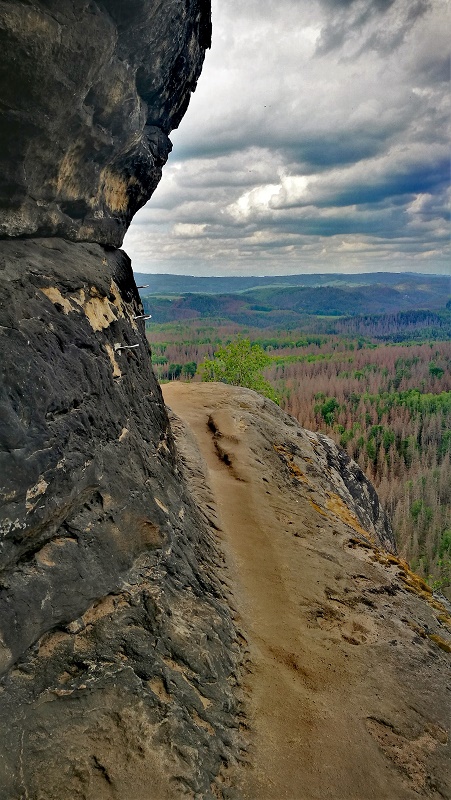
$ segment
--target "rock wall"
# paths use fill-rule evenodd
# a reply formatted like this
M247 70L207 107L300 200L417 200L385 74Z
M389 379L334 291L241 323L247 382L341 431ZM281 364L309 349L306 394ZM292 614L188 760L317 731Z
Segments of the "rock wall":
M240 655L231 611L221 583L222 563L207 522L192 502L182 476L160 390L153 373L140 302L126 254L97 245L42 238L1 242L0 272L2 368L0 443L1 504L0 577L0 715L7 722L0 737L0 798L56 798L148 797L149 783L158 799L189 791L216 798L212 787L221 767L238 753L235 688Z
M2 55L0 70L0 236L59 236L76 241L90 241L118 247L135 212L148 200L158 183L170 149L169 132L179 125L200 72L206 47L210 45L210 0L97 0L1 0L0 5L0 46Z
M210 4L208 0L57 0L1 0L0 5L0 338L2 349L0 400L0 713L4 721L0 743L0 798L45 798L166 797L185 792L220 797L214 783L222 765L237 752L234 687L239 656L232 614L221 583L222 563L207 523L191 500L179 468L161 392L153 374L140 301L128 257L117 249L134 212L151 196L171 147L168 135L184 115L210 41Z

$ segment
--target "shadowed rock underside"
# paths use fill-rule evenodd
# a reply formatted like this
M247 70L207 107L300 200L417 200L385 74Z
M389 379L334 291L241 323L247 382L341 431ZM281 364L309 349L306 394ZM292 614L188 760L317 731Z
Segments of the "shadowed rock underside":
M0 236L58 236L77 241L90 241L118 247L135 212L149 199L161 177L161 170L172 147L167 135L178 126L200 73L206 47L210 46L210 0L96 0L0 0L0 174Z

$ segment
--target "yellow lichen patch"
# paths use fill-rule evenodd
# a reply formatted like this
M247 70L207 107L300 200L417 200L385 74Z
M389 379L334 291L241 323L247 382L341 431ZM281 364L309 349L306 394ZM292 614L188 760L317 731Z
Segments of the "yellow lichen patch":
M27 490L26 497L26 510L28 514L35 506L36 500L43 494L44 494L49 484L41 475L38 482L32 487Z
M400 563L402 563L404 569L404 566L407 566L406 562L391 554L387 554L386 556L386 560L388 564L393 564L399 566Z
M376 553L377 551L376 547L372 543L365 539L365 540L355 538L351 538L348 543L348 547L349 546L353 548L357 547L361 547L365 549L369 549Z
M345 523L367 538L371 538L370 534L363 528L355 514L354 514L337 494L327 492L328 496L326 503L328 510L334 514Z
M375 549L375 555L377 560L382 564L386 566L394 566L398 567L398 576L403 582L406 589L425 598L430 602L432 598L432 591L428 584L418 575L411 570L406 561L391 554L386 553L379 550Z
M441 615L437 617L441 623L451 628L451 617L442 603L434 597L431 588L424 579L411 570L406 561L392 554L386 553L373 546L374 560L387 567L393 566L398 567L398 576L403 583L405 589L427 601L430 606L436 611Z
M445 613L441 613L437 615L437 617L438 621L443 625L451 629L451 617Z
M445 640L441 637L435 634L428 634L428 638L432 641L445 652L451 653L451 643Z
M304 474L295 462L293 456L286 448L281 445L274 445L274 450L280 455L281 455L287 466L291 474L299 481L308 485L311 483L305 474Z
M430 597L432 594L432 590L425 580L411 570L405 561L401 560L399 561L400 571L400 576L401 578L408 588L412 588L416 592L425 594ZM395 563L394 560L390 560L389 563Z
M114 213L125 212L128 207L128 190L129 184L124 176L118 174L113 172L108 168L104 168L101 173L100 185L98 195L93 202L96 206L102 196L109 209Z
M425 629L414 622L410 621L407 621L407 626L417 635L424 639L426 638L427 634Z
M441 609L443 607L432 598L432 590L425 580L411 570L406 561L391 554L385 554L379 553L379 561L384 564L397 566L399 570L398 575L403 582L406 589L422 597L432 604Z
M70 301L61 294L60 290L55 287L46 287L40 289L52 303L60 305L63 309L64 313L67 314L75 310L73 306Z
M108 327L113 322L117 320L116 307L105 297L102 298L94 296L84 305L84 311L88 319L90 324L94 331L99 331Z
M123 377L119 366L117 362L113 348L109 343L105 343L105 348L107 352L110 359L113 369L113 377L118 378Z
M311 505L314 509L316 511L326 518L328 518L327 514L312 498L308 498Z

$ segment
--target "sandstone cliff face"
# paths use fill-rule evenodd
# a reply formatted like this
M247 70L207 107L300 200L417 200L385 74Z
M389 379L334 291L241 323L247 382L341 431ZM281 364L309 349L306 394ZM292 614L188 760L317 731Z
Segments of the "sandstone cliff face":
M87 241L119 246L134 213L148 200L158 183L170 149L169 132L179 125L197 81L206 48L210 45L210 0L99 0L95 3L88 0L2 0L0 7L0 46L2 55L0 78L0 174L0 236L58 236L77 241Z
M265 683L249 686L248 677L260 669L244 586L236 576L225 510L195 434L177 418L173 420L178 450L154 373L129 259L117 247L133 214L155 189L170 146L167 134L180 121L198 76L210 32L209 4L203 0L97 0L0 0L1 82L0 169L0 340L2 352L0 411L0 800L123 800L257 798L249 776L260 769L259 720L254 702ZM359 606L356 618L338 625L351 649L362 634L360 603L377 606L380 619L405 613L414 627L403 629L401 657L391 665L424 670L420 695L429 680L438 697L426 708L414 691L408 702L420 709L415 720L405 708L397 720L394 700L407 683L391 680L383 718L378 703L359 719L355 743L366 732L369 755L402 752L387 768L399 797L409 800L418 792L445 798L446 701L439 690L447 644L445 612L415 597L415 608L405 601L408 589L366 567L354 576L369 589L355 597L337 584L337 570L351 569L349 552L393 550L393 537L374 491L357 467L326 438L307 433L272 405L247 392L244 418L234 422L210 411L203 425L216 461L243 493L235 507L239 528L254 549L247 553L255 584L277 556L273 534L295 531L294 542L320 535L328 545L314 556L316 573L309 573L319 595L307 595L293 624L309 632L309 603L329 621L342 617L317 598L323 591ZM379 620L383 650L371 650L352 676L364 682L372 659L390 656L386 638L393 628ZM296 654L270 643L279 675L288 664L310 681ZM306 657L325 659L330 646L326 623ZM294 585L279 574L268 594L289 597ZM250 426L257 418L256 435L245 443L232 425ZM257 498L270 527L259 529L251 513ZM289 550L304 586L305 551ZM351 746L337 758L343 771L356 752ZM305 798L324 797L312 779ZM342 784L330 785L329 797L342 800ZM242 476L235 466L237 448L246 467ZM302 748L293 751L303 765L311 758ZM408 775L406 787L393 777L400 768ZM293 787L293 800L302 796L303 781ZM299 513L288 520L288 506L299 506ZM308 725L295 735L308 741ZM208 407L214 395L193 404ZM250 453L265 474L250 466ZM215 404L235 403L233 394ZM281 727L279 742L292 734ZM279 603L278 630L285 614Z
M93 244L75 244L59 239L3 241L0 272L2 368L0 472L1 476L0 671L3 677L0 695L0 716L8 722L0 737L0 800L23 797L54 798L148 797L149 783L156 798L171 797L185 789L212 798L211 785L220 768L237 750L234 710L239 650L231 612L220 583L222 557L183 482L160 389L154 377L141 314L142 308L126 254Z
M180 122L196 83L210 39L210 4L205 0L143 0L92 2L77 0L7 1L0 3L1 81L0 141L0 324L2 367L0 439L0 652L2 733L0 737L0 798L6 800L22 797L149 797L164 797L183 790L213 796L210 784L235 748L233 691L238 655L231 613L217 576L222 560L181 478L161 393L153 375L139 297L127 255L116 250L133 214L153 192L170 148L168 132ZM103 761L112 757L116 764L113 782Z

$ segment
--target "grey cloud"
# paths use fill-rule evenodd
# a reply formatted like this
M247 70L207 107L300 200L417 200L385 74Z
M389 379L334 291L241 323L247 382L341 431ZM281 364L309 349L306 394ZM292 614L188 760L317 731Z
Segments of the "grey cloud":
M327 8L339 9L340 10L348 8L353 5L359 5L362 0L321 0L321 4ZM388 9L396 0L369 0L368 7L371 5L380 13L382 13Z
M449 55L436 54L432 54L419 64L419 69L416 78L418 85L432 85L444 83L448 84L451 78L451 63Z
M331 17L323 29L316 51L318 56L324 56L342 47L349 41L354 40L358 45L352 55L355 59L368 50L375 50L382 54L391 53L401 45L409 31L424 14L431 9L431 0L418 0L413 4L408 0L356 0L352 4L347 2L345 6L334 4L334 8L340 11Z
M446 270L449 253L447 212L449 123L447 69L449 5L443 0L379 0L323 0L315 3L305 0L248 0L213 0L213 47L186 117L173 136L174 148L163 174L163 180L149 204L137 216L124 243L138 270L206 273L258 271L264 262L264 273L300 271L307 258L310 269L393 269ZM317 56L327 40L330 47Z
M359 130L352 133L345 131L326 132L315 137L299 135L298 141L291 143L278 143L278 147L285 153L290 170L296 169L296 165L302 165L304 172L323 171L335 166L342 166L382 154L386 146L388 131L380 132L373 130ZM398 128L394 126L390 132L392 136L396 133Z

